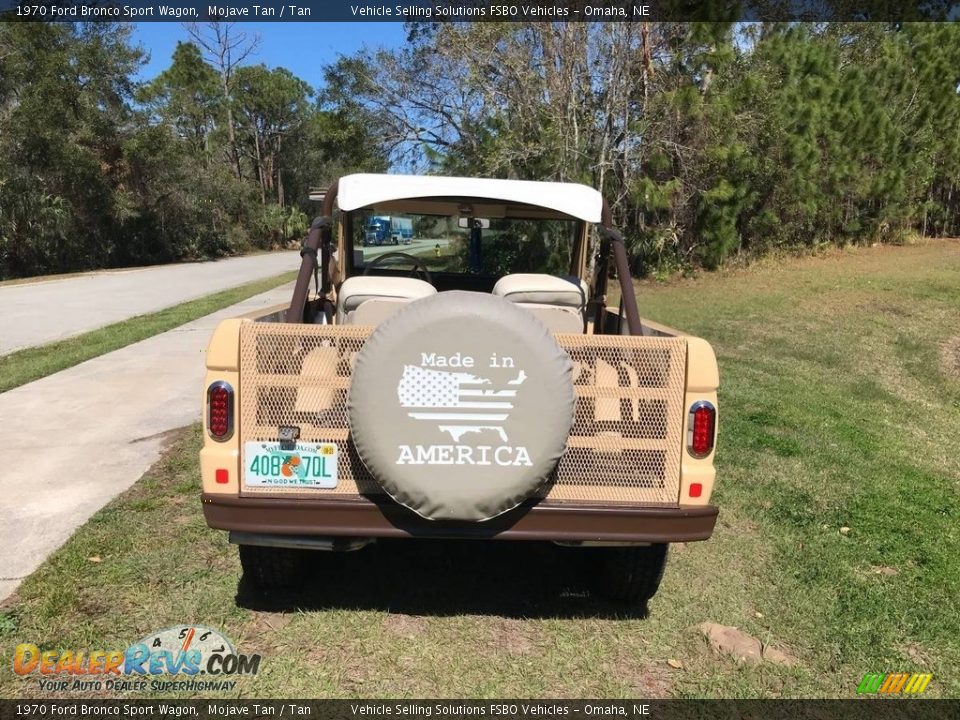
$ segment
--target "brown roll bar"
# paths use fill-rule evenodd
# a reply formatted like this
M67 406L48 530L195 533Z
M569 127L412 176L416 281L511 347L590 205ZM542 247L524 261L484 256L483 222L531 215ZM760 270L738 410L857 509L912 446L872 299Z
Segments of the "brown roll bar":
M337 196L339 180L335 180L330 186L324 198L322 212L313 222L301 253L302 261L296 281L292 300L286 316L286 323L299 323L304 321L304 310L309 290L310 278L316 265L318 248L320 253L321 295L325 297L329 290L329 274L328 269L332 236L334 203ZM642 335L642 327L635 293L631 278L625 244L622 235L612 228L612 215L608 204L604 198L601 215L601 223L598 230L606 245L601 250L602 273L599 279L601 295L606 291L606 262L611 244L629 331L631 335Z
M330 186L324 198L321 215L314 219L301 253L302 260L296 281L293 296L286 317L287 323L299 323L304 321L304 310L309 290L310 277L313 273L317 263L317 253L320 249L321 295L325 297L329 289L329 273L328 269L332 239L333 215L333 204L337 196L339 180L335 180Z
M623 306L626 312L627 325L631 335L642 335L642 326L635 291L632 281L625 244L622 234L612 228L612 215L607 202L604 198L601 214L601 223L598 230L601 235L612 244L618 278L621 288L621 295ZM605 286L605 277L603 281Z

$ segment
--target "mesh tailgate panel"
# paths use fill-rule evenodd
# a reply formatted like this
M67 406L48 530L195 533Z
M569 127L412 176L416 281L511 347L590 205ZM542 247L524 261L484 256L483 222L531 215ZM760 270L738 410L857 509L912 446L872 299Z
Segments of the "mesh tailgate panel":
M576 403L574 422L565 453L556 469L552 485L546 488L547 496L553 499L656 503L676 503L678 498L686 353L686 341L681 338L667 338L557 334L556 339L573 360Z
M555 335L574 362L575 418L565 454L541 495L551 499L596 502L673 503L678 502L686 344L682 338L569 335ZM350 438L346 406L353 360L374 328L358 326L333 326L251 322L242 324L240 339L240 420L241 462L246 466L242 443L249 441L276 441L279 425L299 426L301 441L335 441L340 448L339 483L335 489L299 489L242 486L242 494L347 495L382 492L361 462Z

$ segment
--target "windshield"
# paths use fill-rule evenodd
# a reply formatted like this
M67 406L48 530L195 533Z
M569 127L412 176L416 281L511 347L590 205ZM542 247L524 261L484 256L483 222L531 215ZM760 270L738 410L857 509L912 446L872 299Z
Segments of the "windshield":
M356 214L353 226L354 265L361 269L379 255L398 251L418 257L430 271L494 276L498 277L510 273L543 273L563 276L569 270L572 251L578 230L579 221L505 218L462 218L454 216L405 214L388 216L362 210Z

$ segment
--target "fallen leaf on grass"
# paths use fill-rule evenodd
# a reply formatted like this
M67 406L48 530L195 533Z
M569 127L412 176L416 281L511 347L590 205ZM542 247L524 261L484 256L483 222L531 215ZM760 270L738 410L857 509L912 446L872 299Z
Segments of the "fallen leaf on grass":
M88 561L94 563L99 563L103 561L99 555L95 555L88 558Z
M677 669L682 669L683 665L681 661L672 658L667 660L667 664L672 668Z

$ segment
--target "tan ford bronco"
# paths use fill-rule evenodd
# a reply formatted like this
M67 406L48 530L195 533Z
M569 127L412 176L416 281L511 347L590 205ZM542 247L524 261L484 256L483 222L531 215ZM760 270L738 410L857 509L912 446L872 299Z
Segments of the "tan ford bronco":
M539 541L590 548L595 593L614 600L643 604L658 590L668 543L708 539L719 511L709 502L713 487L718 369L710 344L640 318L622 238L610 225L608 206L596 190L576 184L448 177L355 174L333 183L305 242L291 305L220 323L209 344L204 395L203 510L209 526L228 531L239 549L245 577L262 590L292 585L303 578L310 550L351 550L381 538L485 539ZM403 252L365 244L370 222L386 216L403 219L413 235ZM615 268L619 284L619 307L607 306L607 283Z

